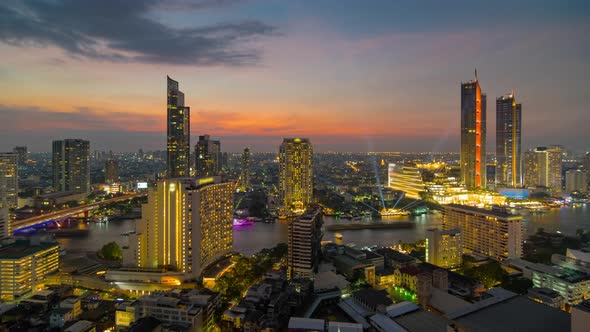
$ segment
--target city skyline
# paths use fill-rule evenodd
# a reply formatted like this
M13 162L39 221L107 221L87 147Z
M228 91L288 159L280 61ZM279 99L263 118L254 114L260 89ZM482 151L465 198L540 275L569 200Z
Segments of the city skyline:
M494 10L503 4L478 4L471 9L428 2L433 10L421 12L421 5L377 2L365 7L345 0L338 7L322 4L309 9L303 3L271 4L265 1L198 2L194 7L183 1L137 1L134 6L81 6L76 2L48 4L10 2L0 5L0 14L7 19L0 35L1 82L0 113L3 151L18 145L28 145L31 151L50 152L48 141L72 136L92 141L92 149L122 151L165 149L162 77L167 74L181 82L192 110L192 139L205 134L222 139L227 152L238 152L248 145L255 152L273 152L283 137L310 137L319 151L433 151L458 152L459 144L456 88L477 66L482 86L490 98L497 98L515 88L528 111L522 115L526 128L522 141L523 149L558 144L579 152L586 150L583 124L590 119L583 100L588 91L586 84L588 44L584 35L588 5L578 0L567 4L524 1L510 5L510 12ZM52 34L45 26L30 21L23 11L38 12L40 23L57 21L53 31L66 31L64 25L78 27L64 36ZM115 20L136 22L138 31L128 31L118 36L101 26L120 27ZM162 45L145 45L145 39L130 43L148 30ZM104 15L106 22L93 18L80 23L72 17L86 17L92 9ZM164 48L184 45L172 36L186 37L189 45L179 53ZM494 151L495 137L488 135L488 151ZM495 130L495 117L489 117L488 133ZM475 11L488 13L477 19L470 16ZM97 40L105 42L106 50L94 45Z

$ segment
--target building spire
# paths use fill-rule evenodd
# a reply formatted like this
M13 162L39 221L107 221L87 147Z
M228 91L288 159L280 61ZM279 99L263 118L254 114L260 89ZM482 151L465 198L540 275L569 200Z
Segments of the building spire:
M475 67L475 81L478 81L477 69Z

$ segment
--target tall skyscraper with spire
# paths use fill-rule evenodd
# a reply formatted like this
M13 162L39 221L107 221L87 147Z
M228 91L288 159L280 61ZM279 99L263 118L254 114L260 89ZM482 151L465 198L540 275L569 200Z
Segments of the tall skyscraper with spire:
M167 176L170 178L188 177L190 175L189 171L190 167L190 108L184 104L184 93L180 91L178 82L167 76Z
M468 189L486 188L486 103L487 105L486 95L482 91L478 79L476 69L474 80L467 82L461 84L461 179Z
M514 91L512 93L496 98L496 163L495 182L497 187L522 187L522 168L521 135L521 117L522 105L516 103Z

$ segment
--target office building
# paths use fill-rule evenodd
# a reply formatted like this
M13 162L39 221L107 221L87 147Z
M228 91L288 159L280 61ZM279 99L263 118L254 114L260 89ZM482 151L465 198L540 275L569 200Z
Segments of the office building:
M486 188L486 107L487 103L486 96L481 90L476 71L474 80L461 84L461 153L460 157L461 161L461 182L469 189Z
M250 152L249 148L245 148L242 154L241 161L241 173L239 183L239 190L243 192L247 191L251 186L250 179Z
M421 199L420 193L427 191L423 181L422 176L418 168L414 167L394 164L390 163L388 166L388 186L392 189L405 192L405 196L410 198Z
M18 154L9 152L7 153L0 153L0 205L4 200L9 209L18 208Z
M184 104L184 93L180 91L178 82L167 76L167 176L170 178L188 177L190 168L190 108Z
M195 173L197 177L210 176L218 175L221 170L221 160L222 156L220 144L220 141L216 140L211 140L209 135L199 136L199 140L195 146Z
M90 171L89 162L90 156L89 151L90 145L89 141L80 139L67 139L61 140L53 141L53 154L52 158L53 180L53 186L56 191L78 191L87 193L91 190L90 183Z
M521 257L523 244L522 239L522 216L510 214L503 210L499 209L494 209L490 210L468 206L452 204L443 205L443 230L450 230L458 228L461 230L462 245L464 254L478 254L501 260L511 259Z
M12 151L18 155L18 165L23 167L28 157L28 150L27 146L15 146Z
M538 147L525 152L524 163L524 183L526 187L546 187L552 189L555 194L561 193L562 187L562 155L563 149L559 146L554 146L550 147Z
M506 187L517 188L522 187L521 135L522 104L516 103L514 92L496 99L496 162L495 183L496 187Z
M284 215L301 213L307 208L312 201L313 189L313 151L311 143L308 138L285 138L280 146L279 157L279 197Z
M573 170L569 170L566 172L565 179L566 186L565 194L571 194L572 192L587 193L588 191L588 172L584 170L578 169Z
M119 165L117 160L115 159L109 159L105 160L105 183L110 184L119 183Z
M14 301L22 298L35 290L36 286L43 283L45 276L58 271L59 263L59 244L51 237L47 235L37 235L26 239L14 238L9 240L5 240L0 247L0 301Z
M452 268L461 266L462 262L462 245L461 230L457 228L443 231L436 228L426 230L426 262L445 268Z
M124 254L124 265L144 268L170 267L190 278L199 277L203 269L232 250L233 240L233 199L234 183L222 183L219 177L211 177L196 179L172 179L159 181L157 186L148 189L148 202L142 206L142 218L137 221L135 234L130 235L130 246L131 254Z
M322 234L321 228L322 224L322 208L319 206L310 206L305 213L289 223L288 228L288 278L292 278L297 275L308 278L312 278L317 269L320 257Z

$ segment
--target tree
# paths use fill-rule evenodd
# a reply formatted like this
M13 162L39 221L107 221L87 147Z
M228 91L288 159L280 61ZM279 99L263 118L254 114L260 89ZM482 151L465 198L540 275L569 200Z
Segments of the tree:
M119 261L123 259L123 253L121 247L115 242L111 242L106 244L99 250L98 256L104 259Z
M533 283L531 280L524 278L514 278L516 279L511 279L502 284L502 287L513 292L520 294L526 294L529 288L533 287Z
M506 278L507 274L502 268L499 262L495 261L478 266L467 268L463 271L466 276L476 279L483 283L486 288L490 288L502 282Z

